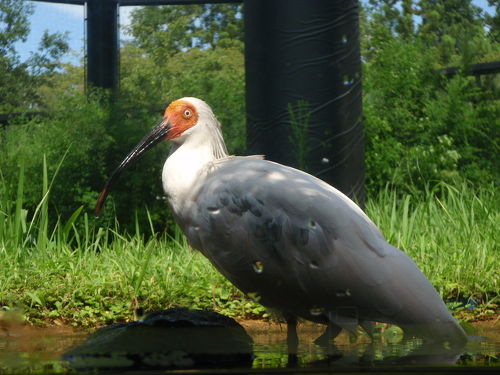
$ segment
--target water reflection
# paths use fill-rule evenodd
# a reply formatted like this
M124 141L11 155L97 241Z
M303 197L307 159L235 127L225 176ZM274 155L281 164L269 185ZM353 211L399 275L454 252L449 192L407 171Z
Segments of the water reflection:
M425 343L421 340L404 340L397 342L392 342L390 333L383 337L378 337L373 341L364 335L355 337L343 331L335 340L333 344L326 347L315 344L314 340L323 333L324 326L304 322L299 329L299 344L297 356L297 366L303 369L340 368L344 367L366 369L366 367L407 366L413 367L432 366L454 366L459 365L466 366L499 366L500 342L500 326L490 327L476 331L476 335L486 334L490 337L477 338L470 342L463 348L451 348L442 344L433 344ZM286 326L272 325L267 326L250 322L242 323L254 340L254 350L255 358L253 367L258 369L271 368L285 368L289 367L290 358L287 352L286 339Z
M327 347L315 345L314 341L323 331L323 326L307 323L299 325L299 343L296 365L302 372L316 372L326 367L331 369L347 367L351 370L400 366L409 366L413 368L432 366L486 366L493 371L498 369L500 350L500 325L488 326L478 330L475 334L487 336L485 340L470 341L464 349L458 352L439 346L426 345L419 340L401 341L393 344L383 337L372 343L366 336L353 337L344 332L336 338L335 343ZM22 372L39 373L63 373L71 371L67 363L60 360L61 355L69 349L83 342L88 335L89 331L75 331L69 328L38 329L20 326L10 328L7 332L0 329L0 373ZM254 354L253 369L257 371L290 368L290 360L286 344L286 324L281 325L248 321L242 323L254 341ZM254 370L242 369L243 373Z
M36 328L18 325L14 325L0 331L0 373L9 373L13 372L22 373L49 373L66 372L68 367L60 358L67 349L82 342L83 342L88 335L88 331L82 330L75 330L69 327L42 328Z

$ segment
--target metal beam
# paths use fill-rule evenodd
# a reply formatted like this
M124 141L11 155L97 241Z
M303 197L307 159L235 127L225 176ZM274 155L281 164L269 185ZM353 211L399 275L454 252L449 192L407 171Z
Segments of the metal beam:
M86 48L87 56L87 81L90 86L100 87L117 90L118 86L119 54L118 31L118 5L116 1L86 0L86 34L87 44Z
M101 2L112 1L116 2L121 6L138 6L161 5L178 5L201 4L231 3L242 3L244 0L101 0ZM32 0L30 1L45 2L78 5L83 5L88 1L84 0Z
M242 3L244 0L118 0L120 6L138 6L161 5L182 5L201 4L205 4L228 3Z
M301 1L279 0L244 0L246 81L247 143L249 154L264 154L268 160L303 168L339 189L363 206L364 200L364 140L362 118L361 69L359 38L359 8L357 0L315 0Z
M475 76L484 75L495 74L500 73L500 61L494 61L492 62L480 63L471 65L465 72L469 75L477 75ZM456 67L450 67L442 69L443 73L447 76L450 77L456 74L462 68Z
M58 3L63 4L80 5L85 5L83 4L87 1L83 0L29 0L32 1L43 2Z

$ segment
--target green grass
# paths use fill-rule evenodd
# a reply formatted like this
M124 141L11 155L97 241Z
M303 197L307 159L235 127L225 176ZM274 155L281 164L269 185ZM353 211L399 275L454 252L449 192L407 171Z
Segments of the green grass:
M500 256L499 239L500 215L498 198L494 186L475 189L465 183L455 187L443 183L424 193L400 196L387 189L381 192L375 199L369 200L366 209L367 213L382 231L389 242L406 252L414 259L424 273L433 283L445 299L467 298L471 297L482 303L497 303L500 289Z
M20 167L18 185L11 191L0 180L0 305L19 310L27 321L35 324L60 322L77 326L93 326L133 319L135 309L140 306L147 311L179 305L211 309L233 316L263 315L266 310L247 299L224 279L201 254L190 249L177 230L175 238L155 234L145 240L140 227L131 235L121 234L117 225L101 226L101 222L86 214L80 206L68 220L50 223L48 211L52 181L47 174L45 165L40 204L31 212L25 211L23 203L24 175ZM446 299L460 297L471 297L490 306L498 302L499 282L498 229L499 219L498 201L493 186L476 190L465 184L457 188L445 184L416 198L409 195L400 197L387 189L368 202L367 213L382 230L390 242L409 253Z
M90 326L131 319L135 308L141 306L147 310L160 309L177 305L184 305L196 308L214 308L214 303L218 303L221 310L227 310L226 302L231 298L242 298L241 294L232 288L199 253L190 250L185 246L178 246L164 239L151 239L145 243L140 237L127 238L116 235L110 244L73 249L67 246L55 246L45 251L34 249L26 249L15 252L1 251L0 260L5 277L0 288L0 305L19 306L28 320L35 323L57 320L75 325Z

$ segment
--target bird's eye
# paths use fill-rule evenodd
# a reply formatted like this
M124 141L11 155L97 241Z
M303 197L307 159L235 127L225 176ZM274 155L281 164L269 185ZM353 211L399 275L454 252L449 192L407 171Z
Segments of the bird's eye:
M192 113L190 109L186 109L184 112L184 116L187 117L189 117L193 114Z

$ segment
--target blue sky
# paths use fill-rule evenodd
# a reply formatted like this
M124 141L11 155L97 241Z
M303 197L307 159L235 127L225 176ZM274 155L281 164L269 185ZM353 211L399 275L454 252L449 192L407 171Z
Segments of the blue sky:
M65 61L78 64L83 55L84 37L84 15L83 6L45 3L41 2L33 2L35 9L34 14L30 17L31 27L31 31L27 41L24 43L18 43L16 47L23 61L30 56L30 52L36 51L43 31L47 29L51 32L69 32L69 42L72 52L65 57ZM131 10L136 7L120 7L120 25L128 25ZM473 0L474 4L493 13L493 8L488 6L487 0ZM120 36L122 40L128 37L122 31Z
M27 40L25 43L17 43L16 48L23 61L30 56L30 52L36 51L44 30L48 30L52 33L57 32L69 32L69 42L72 52L66 56L64 60L76 64L78 64L83 55L84 41L84 6L36 2L32 2L35 8L33 14L30 18L31 27L31 31ZM135 7L120 7L120 25L125 26L129 24L130 13ZM120 39L123 40L128 37L121 31Z

